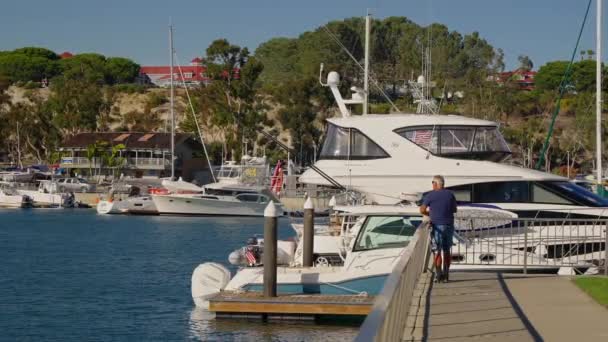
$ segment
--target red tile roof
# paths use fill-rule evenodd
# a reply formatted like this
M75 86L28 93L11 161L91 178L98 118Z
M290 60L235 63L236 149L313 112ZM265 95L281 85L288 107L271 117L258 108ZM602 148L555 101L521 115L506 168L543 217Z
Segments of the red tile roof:
M69 52L68 53L67 51L62 53L58 56L62 59L73 57L73 54Z
M80 133L64 140L60 146L63 148L84 148L99 141L107 142L111 146L119 143L123 143L127 149L170 149L170 133L134 132L124 133L126 132L116 132L112 133L102 132L97 132L93 133ZM195 146L200 146L199 140L195 140L193 134L183 133L175 133L175 141L176 145L184 143L189 143Z
M170 66L142 66L140 69L140 73L144 74L155 75L163 75L161 74L170 75ZM181 70L185 73L189 72L196 73L202 73L206 71L206 68L202 66L181 66ZM179 73L180 68L174 65L174 73Z

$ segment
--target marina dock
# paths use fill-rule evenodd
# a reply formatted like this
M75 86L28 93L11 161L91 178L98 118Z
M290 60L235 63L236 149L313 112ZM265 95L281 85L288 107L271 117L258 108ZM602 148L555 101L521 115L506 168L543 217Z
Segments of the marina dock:
M608 341L608 310L599 304L575 286L569 277L550 275L531 275L472 272L468 273L453 272L449 283L433 283L430 273L423 274L415 291L406 328L403 334L403 341L465 341L472 340L513 341Z
M312 319L324 316L366 316L371 310L374 300L374 296L352 295L338 295L302 294L298 295L280 294L276 297L265 297L259 292L226 292L220 293L209 300L209 310L216 313L217 317L229 317L234 318L239 317L265 319Z

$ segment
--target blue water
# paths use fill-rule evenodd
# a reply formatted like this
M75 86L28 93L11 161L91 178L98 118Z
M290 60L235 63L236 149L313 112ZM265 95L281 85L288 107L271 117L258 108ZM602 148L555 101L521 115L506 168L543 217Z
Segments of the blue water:
M0 210L0 341L177 341L192 340L215 341L339 341L352 339L357 327L332 326L297 323L269 323L238 321L211 320L205 312L195 308L190 295L190 279L192 270L201 262L214 261L225 264L229 252L243 245L248 236L263 233L263 218L209 218L134 216L98 216L93 210ZM280 221L279 237L286 237L292 234L287 221Z

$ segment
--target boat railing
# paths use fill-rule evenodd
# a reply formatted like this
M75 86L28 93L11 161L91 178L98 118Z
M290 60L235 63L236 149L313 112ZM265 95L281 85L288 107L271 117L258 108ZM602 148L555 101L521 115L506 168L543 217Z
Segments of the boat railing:
M563 267L584 268L605 265L608 258L608 252L606 248L608 241L607 233L608 219L602 218L518 218L514 219L479 217L457 219L455 223L455 237L452 249L452 265L477 265L496 268L521 267L525 274L529 268L559 268Z
M407 322L414 291L419 278L426 269L429 255L430 232L428 222L423 222L414 235L394 269L387 279L381 292L376 298L372 310L363 323L355 340L359 342L378 341L401 341Z

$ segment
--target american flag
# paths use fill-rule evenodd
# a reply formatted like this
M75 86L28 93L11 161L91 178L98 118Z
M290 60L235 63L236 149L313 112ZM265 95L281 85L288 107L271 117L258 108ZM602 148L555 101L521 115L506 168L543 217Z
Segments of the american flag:
M252 250L247 249L245 252L245 256L247 259L249 264L251 265L255 265L257 261L255 255L250 251Z
M432 136L432 131L430 130L418 130L414 132L413 142L419 145L424 147L428 147L430 145Z

